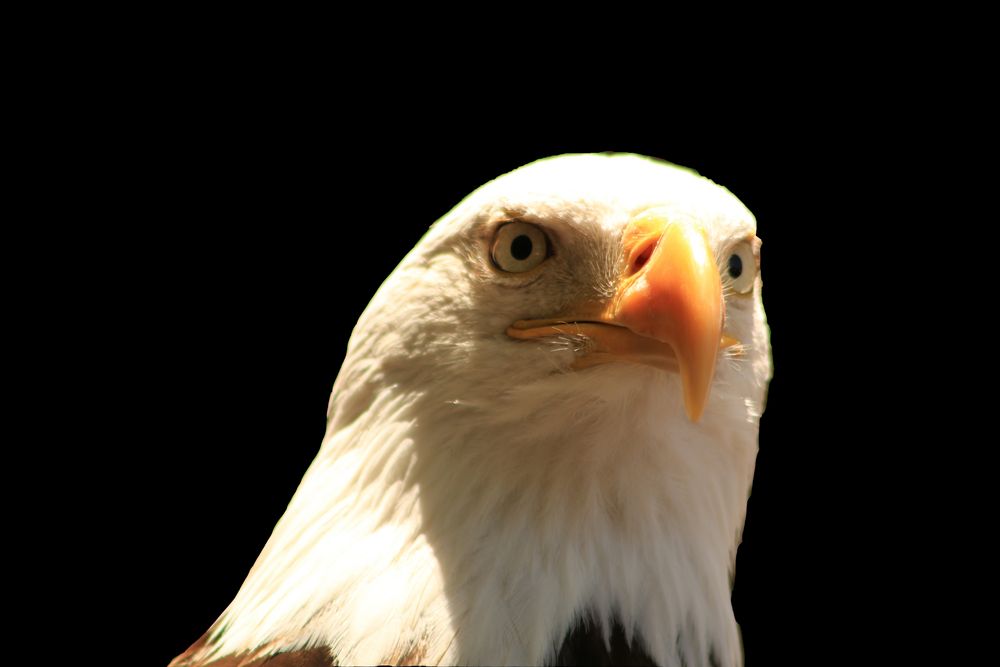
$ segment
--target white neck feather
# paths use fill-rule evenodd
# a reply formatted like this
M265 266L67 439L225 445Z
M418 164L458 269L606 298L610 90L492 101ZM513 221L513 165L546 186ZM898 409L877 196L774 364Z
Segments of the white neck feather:
M652 369L611 365L590 370L582 379L561 375L476 403L441 384L407 392L405 382L386 382L385 368L344 373L335 388L336 409L320 452L236 599L216 625L218 656L246 650L329 645L341 664L377 664L401 660L425 664L540 664L552 656L569 629L584 617L608 631L616 618L659 664L707 664L710 653L721 666L741 663L740 639L730 605L731 577L757 451L756 427L748 428L748 405L718 386L699 426L682 416L678 379Z

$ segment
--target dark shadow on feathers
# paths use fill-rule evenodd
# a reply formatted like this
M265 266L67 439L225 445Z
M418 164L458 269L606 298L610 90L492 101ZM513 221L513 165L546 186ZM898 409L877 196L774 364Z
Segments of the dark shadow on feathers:
M615 665L655 666L656 664L646 652L640 637L634 636L630 646L626 640L624 629L617 620L613 624L610 639L610 652L605 644L600 627L592 623L580 622L567 634L553 661L547 664L560 666L581 665L589 665L597 667L609 667Z

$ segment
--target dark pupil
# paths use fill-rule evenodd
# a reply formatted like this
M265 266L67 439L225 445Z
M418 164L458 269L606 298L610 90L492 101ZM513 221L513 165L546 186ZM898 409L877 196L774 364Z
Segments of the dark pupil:
M739 255L734 254L729 257L729 268L728 268L730 276L735 279L740 277L743 271L743 265L742 260Z
M513 258L519 261L522 261L528 258L531 254L533 247L531 239L525 235L520 235L513 240L510 251Z

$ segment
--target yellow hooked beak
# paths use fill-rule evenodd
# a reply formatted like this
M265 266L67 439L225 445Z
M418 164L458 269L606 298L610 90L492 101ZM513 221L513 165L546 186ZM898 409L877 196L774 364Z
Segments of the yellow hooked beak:
M670 220L663 211L654 209L646 212L631 221L625 231L624 243L627 268L613 298L607 303L583 307L571 316L539 320L520 320L510 325L506 334L520 340L556 335L582 335L593 341L586 353L574 362L575 369L622 360L680 372L687 415L693 421L698 421L707 402L719 350L739 342L722 334L723 304L720 274L703 228L695 222Z

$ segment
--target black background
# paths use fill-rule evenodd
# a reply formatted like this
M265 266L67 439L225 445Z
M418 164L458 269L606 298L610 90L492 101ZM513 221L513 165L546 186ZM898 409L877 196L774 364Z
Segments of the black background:
M201 75L163 95L149 88L134 104L113 153L123 192L116 212L130 224L104 233L113 259L96 267L110 326L99 335L117 366L106 411L117 447L107 463L117 470L108 512L126 532L127 546L112 557L113 576L127 587L121 618L149 665L164 664L199 637L231 601L321 443L327 403L352 327L377 287L429 226L474 188L526 162L563 152L632 151L686 165L730 189L757 215L763 246L764 301L772 331L775 374L761 428L760 451L733 596L749 666L801 663L842 651L844 634L868 614L856 581L881 574L868 541L880 528L879 509L862 501L878 456L851 435L857 422L871 419L879 375L851 352L868 347L856 334L878 330L865 294L880 287L868 280L876 248L850 241L864 189L853 166L862 156L854 129L815 112L823 100L797 97L680 105L623 103L607 113L589 109L585 99L551 109L543 99L524 100L486 87L469 93L397 87L368 89L342 78L271 71L237 75L225 69Z

